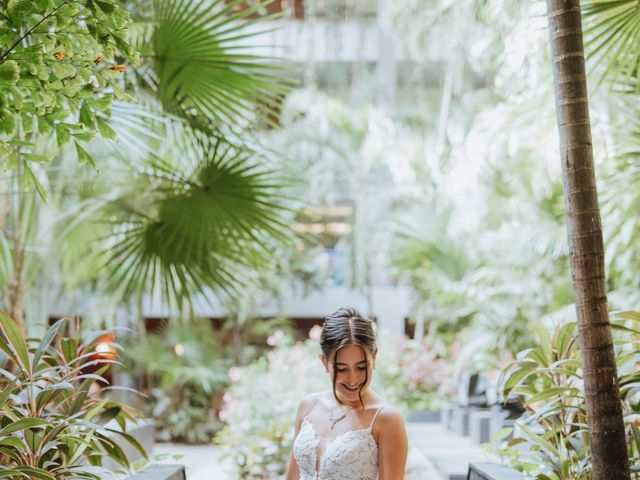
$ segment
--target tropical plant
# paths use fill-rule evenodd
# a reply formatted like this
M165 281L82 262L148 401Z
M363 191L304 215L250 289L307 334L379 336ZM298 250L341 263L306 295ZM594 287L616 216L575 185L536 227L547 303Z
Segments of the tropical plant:
M28 339L21 335L14 322L6 313L0 311L0 349L3 355L3 367L0 371L0 402L3 406L0 416L0 475L13 479L36 478L47 480L57 478L103 478L107 471L101 467L104 458L111 458L127 469L130 465L122 447L122 441L129 443L142 455L146 457L145 449L125 430L127 421L135 421L136 413L128 406L110 399L105 395L110 387L98 388L99 383L107 384L102 374L116 362L111 354L100 353L96 349L98 341L106 332L94 332L83 341L77 336L64 336L66 320L60 320L50 327L41 339ZM115 420L118 424L110 425L110 420ZM87 369L97 369L88 374Z
M256 55L247 51L247 42L268 30L267 24L257 22L254 17L274 0L260 0L248 3L243 0L195 0L154 0L151 10L147 4L132 5L133 27L133 43L140 52L143 63L133 74L133 84L155 91L165 111L186 119L192 125L207 131L253 127L256 119L273 126L281 100L291 84L280 61L272 57Z
M282 242L289 231L281 209L283 181L273 174L273 160L250 146L251 129L273 122L279 101L290 83L276 59L247 52L247 45L265 30L253 16L266 2L257 2L247 9L243 2L159 0L151 5L124 1L134 22L128 25L127 40L142 52L143 64L135 65L136 55L126 42L120 42L120 31L102 39L126 50L135 68L105 69L107 91L96 99L93 89L82 89L83 102L69 103L69 111L79 110L87 131L97 128L105 139L121 141L117 147L96 141L78 151L78 156L102 168L99 173L82 171L64 161L38 168L36 175L44 195L61 176L79 176L87 181L76 191L67 184L53 211L56 252L64 252L61 264L53 265L51 271L63 271L72 281L54 282L60 293L106 292L117 299L159 292L167 306L182 309L194 294L232 295L243 278L242 269L252 269L267 260L267 242ZM2 228L2 250L9 276L7 300L19 322L23 315L24 297L34 290L23 268L37 262L42 240L33 236L40 226L22 224L18 197ZM97 29L106 35L112 22L105 15L120 15L123 11L109 0L90 2L67 1L61 2L36 2L39 8L52 8L50 20L73 5L82 19L92 10L105 24ZM20 192L25 170L20 166L5 191ZM56 133L75 132L69 125L56 123ZM68 48L65 62L85 57ZM68 33L59 33L76 47L72 25ZM35 151L39 156L47 141L45 131ZM11 8L23 3L26 12L32 2L11 2ZM25 16L25 22L38 17L35 13ZM90 109L95 104L101 108L97 113ZM114 95L123 101L110 102ZM94 188L86 188L93 178ZM121 77L117 82L108 75Z
M354 108L334 97L309 89L293 91L287 98L282 111L282 129L268 136L269 145L281 152L288 161L282 167L291 177L299 180L293 187L294 196L301 200L298 204L311 210L326 211L338 208L348 211L338 221L331 219L330 215L316 216L314 223L327 222L327 228L316 236L316 242L330 249L343 244L345 255L344 282L352 288L361 288L370 299L370 288L384 278L385 259L389 246L390 235L387 226L397 198L401 193L407 163L403 155L398 153L398 137L392 121L382 110L374 108ZM313 213L299 212L298 225L314 217ZM332 230L336 223L340 230Z
M4 193L9 192L2 224L3 249L11 260L6 306L21 330L25 329L23 314L25 289L22 276L28 250L25 237L35 229L22 223L33 209L33 202L22 194L34 186L42 200L46 201L48 194L43 168L49 164L61 147L73 141L78 162L95 164L82 142L90 141L98 131L104 138L113 138L107 122L113 98L123 98L127 96L119 85L121 73L126 69L125 61L136 64L137 56L124 38L130 21L128 13L111 0L88 1L72 0L43 0L39 1L13 0L0 3L0 168L11 173L10 182L3 186Z
M585 0L583 8L583 13L585 20L585 47L589 58L596 65L600 65L599 80L607 82L616 92L640 94L640 50L636 41L640 35L640 6L632 0Z
M555 93L563 179L572 281L580 337L587 417L592 454L593 476L599 479L629 478L629 467L626 453L624 427L612 340L608 317L603 237L597 193L589 116L589 107L584 59L583 34L579 0L569 1L547 0L547 16L549 23Z
M591 450L584 395L584 379L580 356L580 346L576 322L569 322L555 328L551 335L541 324L536 331L537 346L520 352L517 358L503 371L501 381L505 401L510 394L522 395L527 413L523 419L517 421L515 429L517 435L505 443L500 452L505 461L530 476L542 479L567 480L593 479ZM636 362L640 353L640 333L637 328L640 315L636 312L618 312L613 317L612 324L615 334L616 356L625 422L627 452L633 471L637 470L640 457L638 447L640 432L636 424L638 414L640 378L637 371Z
M221 401L222 393L228 382L226 373L230 363L225 358L225 353L207 318L187 322L165 322L158 332L129 338L126 345L127 370L132 374L143 374L143 390L151 400L144 405L146 415L154 419L159 439L193 443L207 443L221 427L217 414Z
M90 140L98 130L108 129L105 121L114 95L121 98L125 95L119 84L120 73L126 69L125 60L135 65L138 59L125 38L130 21L129 13L112 0L15 0L2 2L0 8L0 157L4 163L3 168L20 169L30 182L34 182L42 198L47 196L31 169L31 165L49 161L54 157L37 153L35 141L39 135L55 134L59 146L66 145L73 137L79 163L94 162L77 140Z

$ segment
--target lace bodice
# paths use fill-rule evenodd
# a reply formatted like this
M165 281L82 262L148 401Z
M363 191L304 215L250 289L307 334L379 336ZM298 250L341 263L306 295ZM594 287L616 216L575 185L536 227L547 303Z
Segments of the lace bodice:
M371 431L375 419L384 406L378 409L368 427L345 432L330 440L321 439L318 435L313 425L305 415L299 433L294 441L293 454L299 469L300 480L378 480L378 448ZM318 463L318 446L321 440L325 441L325 447Z

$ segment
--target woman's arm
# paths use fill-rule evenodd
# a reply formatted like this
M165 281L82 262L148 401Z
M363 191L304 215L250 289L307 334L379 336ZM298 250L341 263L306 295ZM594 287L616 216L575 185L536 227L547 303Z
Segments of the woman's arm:
M379 466L379 480L403 480L408 448L408 443L403 418L399 411L391 407L385 407L380 413L375 425L378 432L377 440L378 444Z
M302 421L304 416L308 410L309 401L309 397L305 397L300 404L297 411L295 423L294 442L300 430ZM291 453L290 460L286 476L286 480L299 480L299 470L292 451Z

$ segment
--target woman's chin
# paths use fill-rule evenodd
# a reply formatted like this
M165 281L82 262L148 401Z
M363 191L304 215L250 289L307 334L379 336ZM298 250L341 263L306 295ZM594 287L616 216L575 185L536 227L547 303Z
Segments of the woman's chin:
M360 388L353 390L349 389L342 385L341 385L339 390L341 395L342 396L346 399L352 400L356 399L355 400L359 399L359 394Z

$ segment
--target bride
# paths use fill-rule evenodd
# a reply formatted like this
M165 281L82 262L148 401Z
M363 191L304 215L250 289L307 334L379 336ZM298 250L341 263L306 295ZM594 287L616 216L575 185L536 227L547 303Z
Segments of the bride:
M401 414L370 388L376 356L375 335L371 320L353 308L343 307L325 319L320 340L321 352L320 359L332 382L332 390L310 395L304 398L298 409L295 425L295 438L286 480L403 480L407 451L407 439Z

